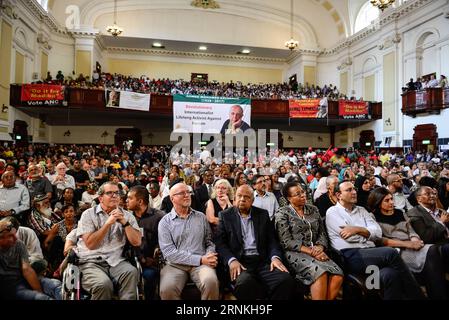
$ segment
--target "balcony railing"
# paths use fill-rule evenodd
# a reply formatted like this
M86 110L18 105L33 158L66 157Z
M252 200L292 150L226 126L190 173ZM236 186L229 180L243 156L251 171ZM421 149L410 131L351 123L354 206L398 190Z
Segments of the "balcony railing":
M65 95L67 98L67 104L61 108L90 109L103 110L106 112L127 112L128 110L106 107L106 99L104 90L75 88L66 88ZM251 103L252 117L256 119L279 118L289 119L289 105L288 100L268 100L252 99ZM153 115L173 116L173 96L167 95L152 94L151 96L149 113ZM21 85L13 85L10 86L10 105L16 107L39 108L39 106L29 106L25 103L21 101ZM372 120L382 119L382 103L374 102L369 102L369 112ZM330 100L328 103L328 113L329 119L339 119L338 106L338 101Z
M441 110L449 107L449 88L428 88L423 90L417 91L410 91L402 94L402 113L414 117L418 114L421 113L440 114Z

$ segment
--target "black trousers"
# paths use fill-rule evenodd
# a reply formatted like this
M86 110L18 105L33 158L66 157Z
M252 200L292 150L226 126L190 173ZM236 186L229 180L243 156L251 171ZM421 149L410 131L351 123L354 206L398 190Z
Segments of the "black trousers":
M383 290L383 298L386 300L415 299L424 299L425 297L418 284L410 271L403 261L396 249L385 247L378 247L374 248L363 248L345 249L341 250L345 260L345 264L346 272L350 272L355 274L367 276L366 269L370 266L377 266L379 269L380 282Z
M296 281L291 277L289 273L283 272L277 269L270 271L270 265L260 259L259 256L244 256L239 262L247 269L242 272L235 281L234 290L234 296L239 300L254 300L267 298L271 300L288 300L293 299L297 286Z
M424 269L419 273L419 277L423 278L427 293L430 299L435 300L447 299L446 285L445 274L445 267L443 258L438 245L434 245L429 248L427 254Z

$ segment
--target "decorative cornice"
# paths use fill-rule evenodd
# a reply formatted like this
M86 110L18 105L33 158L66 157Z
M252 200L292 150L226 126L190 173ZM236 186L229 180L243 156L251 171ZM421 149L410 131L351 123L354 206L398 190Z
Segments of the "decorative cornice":
M403 17L409 15L427 4L433 2L430 0L413 0L407 2L395 9L391 9L385 13L385 15L380 17L379 21L371 25L350 37L341 42L334 47L330 49L326 49L320 54L323 56L332 55L340 52L344 49L349 47L354 44L363 40L382 29L382 27L388 24L393 21L396 21Z
M218 59L223 60L255 62L274 63L284 63L287 61L285 59L277 58L272 58L260 57L241 55L233 55L219 54L207 53L189 52L185 52L169 50L160 50L152 49L134 48L112 47L107 47L107 51L110 53L122 53L141 54L141 53L159 56L172 56L194 58L211 59Z
M378 49L381 50L385 50L401 42L401 38L400 34L396 33L396 34L389 36L384 39L381 44L378 45Z
M0 0L0 14L4 15L6 17L11 20L17 19L18 17L18 15L16 11L15 10L15 5L9 0Z
M352 59L349 57L347 58L343 61L340 64L340 65L336 68L340 71L345 69L351 66L353 63Z
M39 33L37 37L37 41L41 46L47 50L51 50L52 48L52 47L49 43L50 39L45 35L43 33Z
M39 20L37 21L43 22L50 30L54 31L58 31L60 28L55 18L48 12L43 9L36 1L37 0L22 0L22 1L27 9Z

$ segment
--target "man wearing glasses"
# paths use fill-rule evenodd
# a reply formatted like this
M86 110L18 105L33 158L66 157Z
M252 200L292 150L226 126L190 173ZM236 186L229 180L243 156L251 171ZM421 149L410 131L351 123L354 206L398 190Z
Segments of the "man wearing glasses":
M28 252L23 242L17 239L17 229L12 221L13 217L7 217L0 221L0 300L10 299L29 300L44 300L61 299L61 284L59 280L38 277L30 264L28 256Z
M389 247L376 247L374 242L382 237L382 230L372 215L364 207L356 206L357 200L357 192L352 182L345 181L339 184L336 194L338 201L336 205L328 209L326 215L326 225L330 241L333 248L341 251L345 261L345 271L362 276L370 275L367 268L371 266L376 266L379 270L380 281L383 291L383 299L388 300L413 299L420 299L424 298L423 294L408 268L403 261L396 249Z
M100 204L84 211L78 224L77 237L80 239L77 244L80 258L80 270L83 274L82 281L82 287L91 293L93 300L111 300L113 295L113 281L117 283L119 288L119 300L133 300L137 299L136 287L138 279L138 273L135 267L128 262L122 254L126 243L136 247L141 245L142 234L133 214L119 207L120 195L118 185L113 182L106 182L98 190Z
M279 207L279 205L275 196L273 193L266 191L266 185L264 180L264 176L260 175L255 175L253 186L255 190L254 193L254 199L253 206L263 209L267 210L271 221L273 219L275 213Z
M191 208L191 191L185 183L178 183L170 189L170 198L173 204L173 209L161 219L158 228L159 245L166 264L161 271L160 280L160 296L162 300L179 300L184 287L189 277L196 285L201 292L201 300L217 300L219 297L219 284L216 273L217 257L209 224L204 214Z

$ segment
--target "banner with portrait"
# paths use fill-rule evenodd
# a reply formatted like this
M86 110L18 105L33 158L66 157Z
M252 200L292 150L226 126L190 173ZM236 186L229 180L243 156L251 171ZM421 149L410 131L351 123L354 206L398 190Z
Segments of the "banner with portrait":
M173 97L173 132L204 133L232 133L243 132L251 127L251 100L247 98L234 98L207 96L186 95L175 94Z
M339 100L339 117L345 119L367 119L369 118L368 111L368 102L364 101L341 100Z
M21 101L29 106L62 106L64 99L64 86L59 85L37 84L23 84L21 91Z
M320 99L293 99L289 100L289 117L292 118L315 119L318 118L327 118L328 112L328 101L327 97Z
M126 109L140 111L144 111L148 112L150 108L150 100L151 94L144 94L126 91L106 90L106 107L118 108L119 109Z

